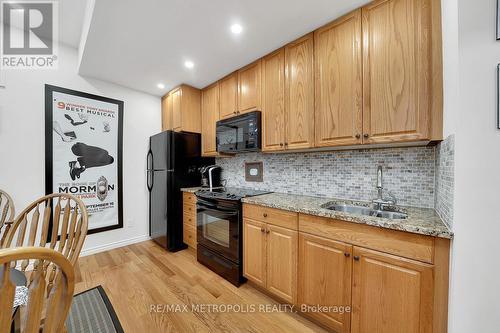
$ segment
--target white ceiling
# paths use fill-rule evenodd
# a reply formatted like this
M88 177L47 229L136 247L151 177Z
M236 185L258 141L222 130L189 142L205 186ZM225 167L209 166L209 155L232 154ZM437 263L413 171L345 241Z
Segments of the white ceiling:
M111 82L156 95L162 95L171 88L183 82L200 89L246 64L361 5L370 1L368 0L142 0L117 0L113 1L96 1L89 30L80 64L79 74ZM237 36L231 34L229 26L237 22L243 26L243 32ZM84 16L82 12L73 12L63 19L70 20ZM184 67L184 61L190 59L196 66L190 70ZM159 82L165 84L165 89L161 90L156 87ZM74 32L64 31L71 40Z

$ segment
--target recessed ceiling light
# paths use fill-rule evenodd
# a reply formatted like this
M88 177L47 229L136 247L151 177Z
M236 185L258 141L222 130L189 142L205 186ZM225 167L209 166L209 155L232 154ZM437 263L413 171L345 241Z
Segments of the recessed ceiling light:
M194 63L193 62L188 60L189 61L185 61L184 64L184 66L189 69L192 69L194 67Z
M230 28L232 33L237 34L241 33L243 29L241 25L239 24L233 24Z
M165 87L165 85L161 83L158 83L157 86L159 89L164 89Z

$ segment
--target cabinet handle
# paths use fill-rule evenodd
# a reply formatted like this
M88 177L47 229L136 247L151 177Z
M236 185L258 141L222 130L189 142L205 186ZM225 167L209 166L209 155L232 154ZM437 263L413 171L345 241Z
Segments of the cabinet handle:
M237 114L236 110L235 112L234 110L233 114Z
M355 135L356 139L360 139L361 137L361 135L359 133Z
M263 213L263 217L265 218L269 216L268 215L267 213Z
M280 143L280 147L283 147L283 143Z
M266 234L269 234L270 232L270 230L266 230Z
M261 231L262 233L266 231L265 230L264 228L261 228Z
M350 257L350 253L346 252L345 251L344 255L346 258Z
M359 261L360 259L360 257L359 256L355 256L352 258L356 261Z
M364 138L368 138L369 136L369 134L364 134L363 136Z
M285 142L285 146L288 146L288 142Z

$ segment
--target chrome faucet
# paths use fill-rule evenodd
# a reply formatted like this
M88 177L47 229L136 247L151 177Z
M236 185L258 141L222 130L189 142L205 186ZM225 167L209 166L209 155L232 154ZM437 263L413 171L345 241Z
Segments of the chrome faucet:
M377 182L376 186L378 194L377 198L373 200L372 201L372 202L378 210L383 210L385 207L390 206L395 206L397 202L396 198L391 192L387 191L388 196L389 195L390 199L384 199L383 194L383 174L382 167L380 164L377 169Z

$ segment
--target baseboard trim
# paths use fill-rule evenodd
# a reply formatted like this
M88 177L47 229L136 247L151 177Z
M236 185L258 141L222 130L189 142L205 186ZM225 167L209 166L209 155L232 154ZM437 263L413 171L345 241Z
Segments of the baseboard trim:
M145 235L115 242L109 243L105 245L96 246L91 248L83 249L81 252L80 257L82 257L113 249L125 246L132 244L141 242L146 241L151 239L149 236Z

